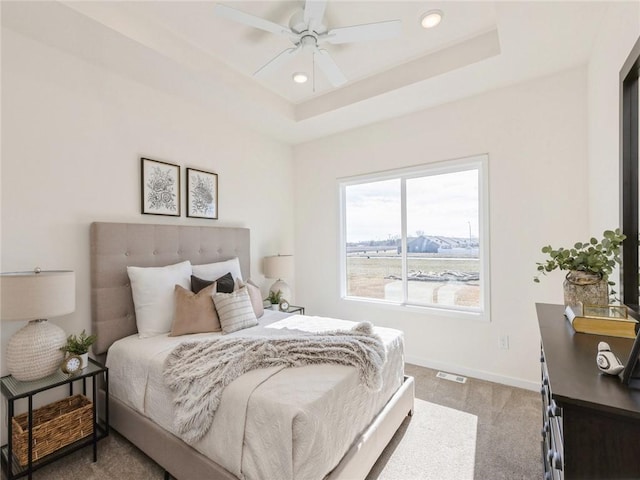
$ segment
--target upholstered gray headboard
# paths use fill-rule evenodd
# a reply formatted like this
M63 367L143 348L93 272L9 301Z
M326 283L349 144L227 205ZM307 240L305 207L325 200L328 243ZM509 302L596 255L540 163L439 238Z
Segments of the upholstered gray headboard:
M137 332L134 305L126 267L131 266L151 267L168 265L188 260L194 265L222 261L235 257L239 257L243 278L250 278L250 229L237 228L117 223L106 223L96 222L91 224L90 232L91 304L93 333L97 335L97 340L93 347L93 353L97 355L104 354L114 341Z

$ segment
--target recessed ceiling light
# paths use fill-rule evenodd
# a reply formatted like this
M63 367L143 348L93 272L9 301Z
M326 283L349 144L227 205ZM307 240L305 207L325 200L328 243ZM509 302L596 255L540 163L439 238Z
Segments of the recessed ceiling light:
M302 84L303 83L307 82L308 78L307 74L302 72L295 72L292 77L294 82Z
M439 10L431 10L422 15L421 20L421 24L423 28L432 28L438 25L441 21L443 17L443 12Z

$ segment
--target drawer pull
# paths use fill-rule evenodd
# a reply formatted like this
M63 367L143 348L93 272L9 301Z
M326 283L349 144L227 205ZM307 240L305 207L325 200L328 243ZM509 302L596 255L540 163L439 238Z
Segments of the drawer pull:
M553 417L560 416L560 409L556 404L554 400L553 399L551 403L547 408L547 413L549 417Z
M547 453L547 460L549 465L553 468L558 470L562 470L562 457L560 453L552 449L550 449Z

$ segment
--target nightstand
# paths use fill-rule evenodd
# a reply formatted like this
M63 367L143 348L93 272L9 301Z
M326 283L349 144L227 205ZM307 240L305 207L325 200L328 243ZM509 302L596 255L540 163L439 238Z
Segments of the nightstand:
M18 381L10 375L0 378L1 393L7 399L7 435L8 441L6 445L2 446L0 455L2 466L8 480L24 477L32 478L32 473L42 467L72 452L89 445L93 445L93 461L97 462L97 441L109 435L108 386L108 369L94 360L90 358L88 366L76 374L65 374L59 370L49 376L39 380L24 382ZM92 393L91 404L93 428L93 433L79 439L48 454L40 459L33 459L33 417L34 413L33 402L33 397L39 393L64 385L69 385L69 398L74 397L74 384L81 382L83 397L87 396L87 379L90 379ZM28 439L26 443L28 450L26 465L21 465L13 452L14 447L12 439L13 430L14 404L18 399L27 399L28 403L27 418ZM103 422L98 419L96 405L98 384L102 375L104 379L105 401L104 409L105 417Z
M301 306L290 305L288 309L287 309L285 313L299 313L302 315L306 314L305 313L305 308Z

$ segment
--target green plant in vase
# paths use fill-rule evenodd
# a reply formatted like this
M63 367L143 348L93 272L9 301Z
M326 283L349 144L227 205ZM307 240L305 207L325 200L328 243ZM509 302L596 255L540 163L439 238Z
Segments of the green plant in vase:
M273 305L279 305L282 299L282 293L279 289L277 292L270 291L268 297L267 296L267 301Z
M96 335L87 335L85 329L77 336L74 334L69 335L65 344L59 349L70 355L76 355L81 357L81 368L85 368L87 365L88 360L87 360L89 348L97 339Z
M620 264L620 247L626 236L617 230L605 230L601 241L593 237L587 242L576 242L572 248L555 248L549 245L542 247L541 251L549 257L546 261L537 263L538 274L534 278L535 283L540 281L539 275L544 275L555 270L568 271L564 282L565 300L565 305L575 305L579 303L601 305L609 303L609 297L614 302L616 293L612 288L616 283L608 279L617 264Z

